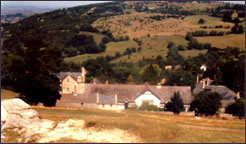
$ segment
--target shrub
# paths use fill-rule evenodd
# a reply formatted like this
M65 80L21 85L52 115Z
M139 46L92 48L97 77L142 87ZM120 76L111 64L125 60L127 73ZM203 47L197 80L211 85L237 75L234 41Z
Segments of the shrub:
M185 46L181 45L178 45L178 50L181 51L185 50Z
M245 32L243 31L245 31L243 26L241 25L234 24L236 25L231 28L231 33L240 34Z
M245 100L241 99L235 99L237 100L233 103L227 106L225 112L231 114L235 116L239 116L237 117L241 118L245 116Z
M182 99L181 100L179 92L175 92L174 95L175 96L171 98L171 102L168 102L165 107L167 111L171 111L175 114L179 114L183 109L184 111L184 105Z
M190 109L195 111L196 113L204 115L214 115L218 111L221 106L221 102L222 98L218 93L208 92L210 93L200 92L199 94L195 95L195 99L191 102L191 107Z
M198 22L198 24L204 24L205 22L205 21L202 17Z
M212 36L217 36L217 31L210 31L209 35Z
M169 42L167 48L170 48L175 46L176 45L172 42Z
M137 109L141 110L154 111L158 111L158 107L152 104L150 104L147 102L143 102L142 105Z

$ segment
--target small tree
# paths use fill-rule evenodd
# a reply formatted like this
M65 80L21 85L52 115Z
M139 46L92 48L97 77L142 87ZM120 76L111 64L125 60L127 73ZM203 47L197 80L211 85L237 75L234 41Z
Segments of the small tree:
M218 111L221 106L221 102L222 98L218 93L208 92L210 93L200 92L199 94L195 95L195 99L192 101L191 106L191 110L193 110L197 113L199 114L210 115L214 115Z
M179 114L183 109L184 111L184 105L182 99L181 100L179 92L175 92L174 95L175 96L171 98L171 102L168 102L165 107L167 111L171 111L175 114Z
M239 99L238 99L233 103L227 106L225 112L231 114L235 116L238 116L240 118L245 117L245 100L241 98Z
M198 24L204 24L205 22L205 21L202 17L198 22Z

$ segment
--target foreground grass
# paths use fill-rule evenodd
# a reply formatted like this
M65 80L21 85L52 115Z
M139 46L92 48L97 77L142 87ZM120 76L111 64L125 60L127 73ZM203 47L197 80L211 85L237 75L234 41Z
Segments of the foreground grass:
M199 143L197 142L205 143L203 142L210 143L241 143L245 142L245 125L244 120L235 119L225 120L205 117L200 119L197 119L192 116L180 116L170 115L159 113L128 111L119 112L96 110L65 109L59 108L46 108L34 107L35 110L37 110L42 118L53 120L58 122L70 119L81 119L85 120L88 126L92 126L99 130L106 129L110 129L117 128L125 130L133 133L141 138L145 142L153 142L158 143L162 142L169 143L175 142L180 143ZM62 139L58 142L75 142L74 140L66 139Z
M19 93L14 92L9 90L1 89L1 100L10 99L15 98L19 96Z

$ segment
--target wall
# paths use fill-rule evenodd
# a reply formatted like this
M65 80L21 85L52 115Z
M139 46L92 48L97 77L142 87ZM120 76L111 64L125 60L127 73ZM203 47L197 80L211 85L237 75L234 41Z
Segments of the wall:
M73 79L69 74L62 82L61 84L62 92L61 94L73 94L71 93L83 94L85 91L85 83L79 83Z
M157 105L155 106L160 107L160 100L150 92L148 91L146 91L146 92L138 97L135 101L135 102L137 106L141 106L142 102L145 100L153 101L153 105Z

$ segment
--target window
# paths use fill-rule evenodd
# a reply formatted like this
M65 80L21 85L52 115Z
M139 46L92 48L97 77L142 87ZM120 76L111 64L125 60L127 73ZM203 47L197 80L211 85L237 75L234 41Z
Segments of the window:
M102 106L104 107L104 103Z
M83 103L81 103L81 106L83 106Z
M110 104L110 107L112 107L112 104Z
M78 82L82 82L81 77L82 76L78 76L77 79Z
M67 82L69 82L69 78L67 78Z
M154 102L153 100L143 100L142 103L147 103L151 105L155 103Z

